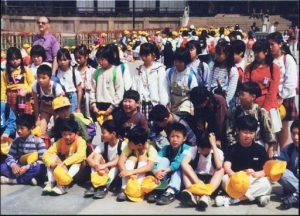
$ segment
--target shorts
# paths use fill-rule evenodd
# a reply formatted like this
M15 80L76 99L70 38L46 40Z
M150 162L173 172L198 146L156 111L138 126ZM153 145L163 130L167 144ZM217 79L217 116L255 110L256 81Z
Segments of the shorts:
M296 106L295 97L291 97L293 98L284 99L283 102L283 106L284 106L286 110L286 114L285 118L281 121L292 121L296 119L297 119L298 115L297 109Z

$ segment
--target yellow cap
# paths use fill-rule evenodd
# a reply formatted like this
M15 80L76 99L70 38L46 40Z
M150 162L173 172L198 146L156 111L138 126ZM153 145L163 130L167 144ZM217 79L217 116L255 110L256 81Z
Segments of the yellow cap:
M36 126L32 131L31 133L36 136L41 136L43 134L41 130L40 126Z
M63 186L69 185L72 181L73 179L63 167L59 166L58 166L54 169L53 174L55 179L58 185Z
M271 180L272 181L278 181L281 177L284 172L285 172L287 164L287 163L288 162L284 161L269 160L264 164L263 169L265 173Z
M228 181L227 181L225 189L228 195L233 198L236 199L238 199L244 196L249 188L250 184L250 179L246 172L242 171L239 171L232 175Z
M133 177L132 177L129 179L124 192L130 200L135 202L139 202L143 201L143 193L140 185L139 184L137 179Z
M213 191L213 186L210 184L199 183L195 184L192 184L187 190L196 195L202 196L203 195L211 195Z
M57 97L53 100L52 105L53 110L55 110L63 107L70 106L71 106L71 104L68 98L63 96L59 97Z
M27 164L29 165L33 163L38 160L38 152L36 151L32 152L31 152L21 156L19 159L20 164L23 165L27 165Z
M65 46L62 48L69 50L71 48L69 46Z
M28 43L24 43L23 46L24 49L26 49L30 48L30 44Z
M179 34L175 31L172 31L172 35L177 37L178 35Z
M279 111L281 119L284 119L286 115L286 110L283 104L281 104L279 108Z
M98 188L99 187L107 184L109 180L109 177L107 173L105 175L101 176L97 173L99 172L92 172L91 175L91 179L92 185L96 188Z
M149 176L151 175L147 176L143 179L141 186L141 189L143 193L149 193L155 189L155 188L159 186L155 183L155 177L153 176Z
M7 155L10 149L10 145L8 141L2 142L1 140L1 154L3 155Z
M106 33L102 33L101 36L103 38L107 37L107 34Z

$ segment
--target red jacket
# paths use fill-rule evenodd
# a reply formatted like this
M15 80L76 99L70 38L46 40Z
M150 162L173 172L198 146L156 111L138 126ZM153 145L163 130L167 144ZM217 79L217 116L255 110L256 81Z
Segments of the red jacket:
M278 65L274 64L273 65L273 76L271 77L270 69L269 66L265 66L260 68L256 68L252 70L251 74L251 78L249 71L250 65L247 66L245 70L244 79L245 77L245 82L250 81L257 82L260 87L262 92L262 96L257 98L256 102L260 107L265 109L269 112L271 108L278 108L279 104L277 99L278 89L280 81L280 69Z

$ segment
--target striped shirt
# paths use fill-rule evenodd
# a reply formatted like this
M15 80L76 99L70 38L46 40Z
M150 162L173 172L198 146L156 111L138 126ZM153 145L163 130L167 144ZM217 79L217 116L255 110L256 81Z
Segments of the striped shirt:
M216 87L217 87L217 79L218 79L220 83L222 88L226 93L226 101L228 105L229 103L233 97L236 91L239 75L238 71L236 67L232 67L230 73L229 72L228 74L227 68L213 67L209 76L208 83L208 90L210 90Z
M38 163L42 164L43 162L42 157L45 151L46 151L46 147L44 141L40 138L33 135L29 135L26 140L20 137L16 138L13 142L11 146L6 160L5 161L8 166L12 167L12 165L17 164L20 157L23 155L36 151L38 151L38 160L34 163L32 164Z

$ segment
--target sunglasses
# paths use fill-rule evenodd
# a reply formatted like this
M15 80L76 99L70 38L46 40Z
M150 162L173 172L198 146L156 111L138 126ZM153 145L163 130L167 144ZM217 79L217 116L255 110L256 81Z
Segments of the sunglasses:
M49 23L47 22L43 22L37 21L37 24L41 24L44 25Z

